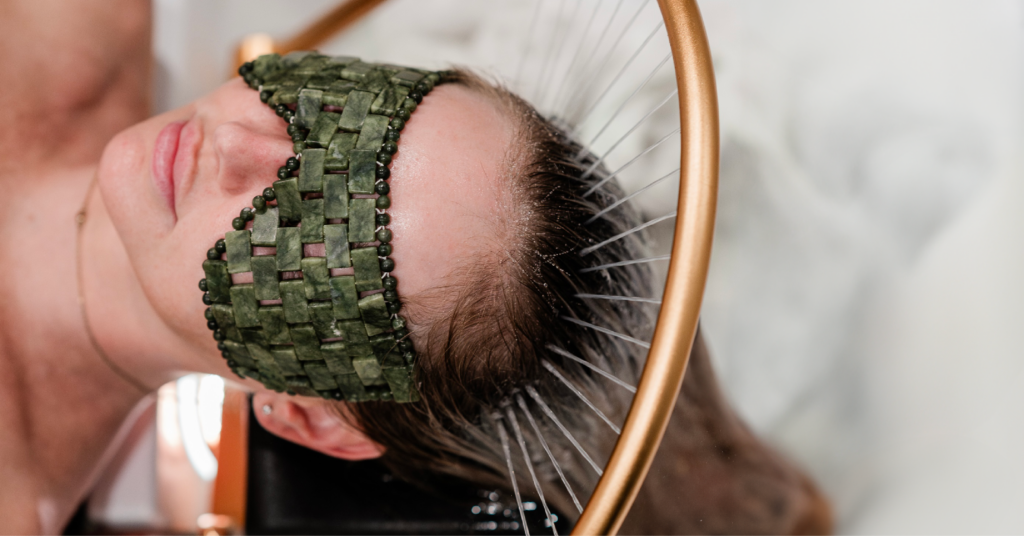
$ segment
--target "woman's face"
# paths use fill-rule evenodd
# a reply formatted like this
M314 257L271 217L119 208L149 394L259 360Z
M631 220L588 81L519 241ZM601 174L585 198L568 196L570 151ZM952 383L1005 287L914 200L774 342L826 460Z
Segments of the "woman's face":
M218 367L224 367L206 325L198 282L204 275L201 265L209 248L231 228L231 220L276 179L277 169L293 154L285 123L258 99L258 94L236 78L211 94L187 106L149 119L119 134L106 147L98 173L103 200L152 308L177 335L195 348L207 351ZM463 262L494 246L495 219L506 195L503 168L512 136L511 122L487 98L462 86L440 85L418 107L402 133L391 169L393 246L400 295L409 299L445 282L446 277ZM414 338L417 318L410 318Z

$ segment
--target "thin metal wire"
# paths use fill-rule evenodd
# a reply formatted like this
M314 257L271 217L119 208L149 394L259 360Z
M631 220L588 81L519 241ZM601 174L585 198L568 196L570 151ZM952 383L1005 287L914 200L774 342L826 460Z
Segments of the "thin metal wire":
M646 148L629 161L617 169L612 173L599 181L584 193L582 197L587 197L610 180L614 178L625 169L632 165L644 156L658 147L672 136L680 132L682 127L678 127L667 134L662 138Z
M589 224L596 220L601 216L638 195L664 181L670 178L675 174L679 172L681 168L676 168L676 169L655 180L633 193L628 195L604 208L585 222L585 224Z
M610 420L605 414L582 393L571 381L566 378L547 360L542 360L541 364L551 373L565 385L575 394L611 428L617 435L621 433L621 428Z
M613 145L604 152L600 158L591 165L585 172L582 177L584 178L589 177L594 170L602 163L608 155L612 152L631 134L656 112L678 94L678 89L671 92L668 96L638 121L627 131L615 141ZM586 149L582 149L576 156L576 161L580 160ZM598 135L598 136L610 125L611 121L609 121ZM596 135L591 144L598 139Z
M598 475L603 475L603 471L586 452L575 438L561 422L547 404L543 400L540 395L532 385L526 385L525 389L530 397L537 403L548 418L553 422L587 462L588 462Z
M543 88L543 78L554 55L553 40L557 38L557 32L552 32L551 38L548 42L547 50L547 54L544 61L541 65L541 69L537 77L536 84L532 93L534 97L533 102L539 104L538 98ZM556 17L553 22L556 26L561 19L563 10L566 6L567 0L561 0Z
M675 218L677 214L676 210L670 213L665 215L648 221L620 234L614 236L600 243L581 250L580 255L583 256L587 255L606 245L656 224L669 219Z
M612 24L619 10L623 4L625 0L619 0L616 6L600 34L594 43L586 60L580 64L579 71L581 75L586 72L585 66L588 66L599 48ZM567 112L568 102L562 96L567 85L566 81L563 81L562 85L557 93L555 103L556 107L560 105L563 115Z
M529 531L528 524L526 520L525 511L515 475L509 443L509 439L503 423L500 414L495 419L497 426L502 448L506 458L509 474L513 489L516 498L525 535L529 536Z
M672 256L668 255L662 255L653 257L627 260L590 267L582 269L578 272L582 273L586 273L617 267L639 264L670 260Z
M586 299L601 299L615 301L624 301L644 303L655 304L661 305L661 300L657 299L630 296L614 295L592 294L576 294L575 297Z
M572 499L579 512L582 513L583 508L576 496L556 459L546 441L540 429L528 407L525 401L519 393L515 393L515 398L517 403L527 418L554 468L559 476L568 493Z
M514 87L522 89L519 84L521 80L522 70L532 45L532 38L544 0L537 0L535 6L534 12L532 16L530 25L527 34L526 43L519 61L514 80Z
M505 408L507 417L512 426L513 430L522 453L526 465L529 471L540 501L550 524L554 536L558 535L555 525L555 521L547 504L542 488L538 479L517 419L511 405Z
M551 351L576 362L586 367L603 376L631 392L636 393L636 387L622 380L610 373L585 360L549 343L546 347Z
M557 105L563 89L570 78L582 51L583 47L594 21L605 0L598 0L592 13L582 33L578 44L563 77L553 94L552 112L556 111L554 106Z
M537 105L542 105L545 101L549 94L550 78L556 70L563 47L568 37L568 28L564 28L563 31L556 33L561 34L561 38L558 43L559 43L554 55L554 59L551 64L551 73L545 72L542 85L542 92L537 101ZM582 4L582 0L578 0L569 21L575 21L580 8Z
M640 340L627 335L622 334L615 331L567 316L560 317L581 326L593 329L596 331L630 342L647 349L650 349L650 343L645 341Z

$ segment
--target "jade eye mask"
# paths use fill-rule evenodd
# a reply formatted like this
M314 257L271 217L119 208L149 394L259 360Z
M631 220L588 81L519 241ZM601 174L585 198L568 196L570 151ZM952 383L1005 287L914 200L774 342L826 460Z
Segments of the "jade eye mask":
M448 78L448 74L307 52L264 55L238 69L245 82L285 121L295 154L278 169L276 180L231 222L232 230L214 244L203 263L205 278L200 281L207 322L229 367L240 377L255 379L274 391L357 402L372 400L419 401L414 381L416 354L403 318L391 254L389 166L406 122L427 93ZM251 283L233 283L233 274L251 274Z

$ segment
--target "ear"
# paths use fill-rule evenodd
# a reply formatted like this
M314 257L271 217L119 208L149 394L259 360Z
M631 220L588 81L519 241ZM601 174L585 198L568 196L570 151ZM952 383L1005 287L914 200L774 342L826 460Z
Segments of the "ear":
M326 401L308 397L294 396L268 391L259 391L252 398L257 419L266 430L282 438L333 457L354 461L378 458L383 454L384 448L372 441L362 432L339 416L335 409L329 407ZM269 412L263 409L269 407Z

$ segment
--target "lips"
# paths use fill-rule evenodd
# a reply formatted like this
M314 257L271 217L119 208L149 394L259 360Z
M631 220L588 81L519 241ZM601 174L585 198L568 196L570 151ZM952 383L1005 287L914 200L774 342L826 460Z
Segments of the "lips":
M174 174L175 162L179 147L180 134L186 123L185 121L176 121L165 126L158 135L155 142L152 163L152 169L154 185L159 194L164 197L171 212L175 213L175 179Z

